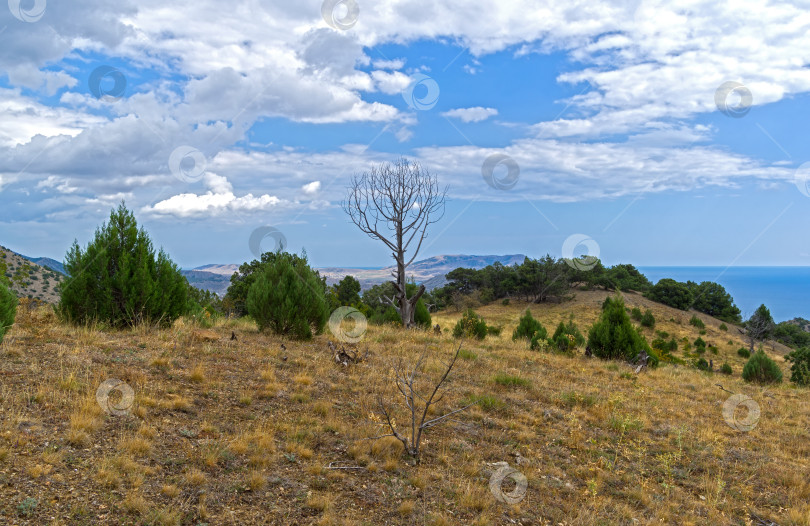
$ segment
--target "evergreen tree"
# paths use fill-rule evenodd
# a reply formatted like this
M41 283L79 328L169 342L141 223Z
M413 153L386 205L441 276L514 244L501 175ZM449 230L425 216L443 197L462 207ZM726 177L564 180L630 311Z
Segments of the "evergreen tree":
M755 382L764 384L769 383L780 383L782 380L782 373L777 364L760 349L750 357L743 369L742 374L743 379L749 382Z
M595 356L605 359L621 359L632 360L644 350L651 355L651 350L645 339L633 325L626 312L623 300L618 296L614 298L608 297L603 304L600 317L589 330L588 339L588 345Z
M453 330L453 335L455 338L468 337L473 337L482 340L485 338L488 332L488 328L484 319L473 311L473 309L468 309L457 322Z
M645 295L648 299L682 310L688 310L692 304L694 298L693 293L687 284L679 282L669 278L665 278L658 281Z
M0 280L0 342L2 342L4 335L12 325L15 319L17 305L18 301L16 295Z
M248 314L246 303L249 290L262 270L266 268L266 266L275 262L281 252L267 252L262 254L259 259L244 263L239 268L230 278L230 284L223 299L223 303L232 309L234 315L238 317L244 316ZM294 254L285 253L287 257L292 258L293 263L296 267L302 264L307 258L305 253L300 257Z
M341 281L334 286L338 302L340 306L354 306L360 302L360 296L361 286L358 280L352 276L349 275L344 277Z
M800 348L786 355L786 360L792 362L791 371L791 381L801 386L810 386L810 348Z
M432 318L422 298L420 297L416 304L415 308L414 317L414 321L417 326L424 328L430 328L432 325Z
M517 328L513 331L512 340L525 339L531 342L537 335L537 340L544 340L547 336L547 331L538 320L534 319L529 309L526 310L519 320Z
M246 304L248 313L256 322L260 330L270 329L277 334L289 335L299 339L310 339L314 333L321 333L331 313L326 297L326 285L317 272L310 268L305 256L299 257L287 253L279 252L274 255L255 276L247 295Z
M735 305L731 296L722 285L713 282L705 281L699 284L689 281L686 285L692 290L693 302L692 307L698 311L728 322L737 323L741 322L740 311Z
M584 345L585 339L574 322L572 314L567 324L561 321L558 325L554 333L549 342L555 349L561 352L571 353L578 347Z
M749 340L749 351L753 353L755 343L763 340L769 337L775 328L775 324L769 310L763 303L745 323L746 334Z
M66 256L65 269L69 277L60 285L61 299L57 309L62 317L71 323L84 323L90 321L102 321L114 327L132 326L142 322L167 326L187 311L188 282L162 249L156 254L151 241L144 229L139 229L134 216L123 203L111 213L109 221L96 230L94 238L83 251L75 240Z

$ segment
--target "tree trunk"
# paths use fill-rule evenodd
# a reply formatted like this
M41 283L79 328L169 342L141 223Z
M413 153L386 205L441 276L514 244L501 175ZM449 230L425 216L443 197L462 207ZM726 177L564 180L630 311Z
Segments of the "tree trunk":
M415 324L414 315L415 317L415 305L425 291L424 285L420 285L419 289L415 295L410 298L407 297L407 281L406 270L404 260L405 256L404 251L397 254L397 273L394 285L397 292L396 302L399 306L399 312L403 326L406 328L412 328Z

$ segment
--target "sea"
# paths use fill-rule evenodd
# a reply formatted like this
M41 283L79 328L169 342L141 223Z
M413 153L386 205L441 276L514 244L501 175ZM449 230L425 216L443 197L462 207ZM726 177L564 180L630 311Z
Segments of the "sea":
M761 304L765 304L776 322L789 320L798 317L810 319L810 267L785 266L767 267L706 267L691 266L687 267L637 267L653 284L663 278L671 278L681 282L692 281L699 283L703 281L711 281L721 284L727 290L742 313L743 319L747 319Z

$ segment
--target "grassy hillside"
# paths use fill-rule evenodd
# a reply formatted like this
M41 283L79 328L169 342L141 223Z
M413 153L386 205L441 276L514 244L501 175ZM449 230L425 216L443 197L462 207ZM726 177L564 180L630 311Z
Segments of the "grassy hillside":
M0 260L6 263L7 267L6 274L12 281L12 290L20 297L34 298L49 303L56 303L60 300L56 289L58 284L62 282L65 276L47 267L36 264L5 248L0 245Z
M409 364L428 349L427 374L436 377L458 344L448 335L371 326L359 348L371 352L364 362L346 367L334 363L324 334L309 342L292 342L258 332L249 321L225 321L208 331L177 323L172 329L108 332L60 326L46 307L20 316L0 348L0 524L433 524L551 524L580 525L689 524L750 524L750 512L785 525L809 525L810 409L807 392L787 384L765 388L741 382L740 335L705 315L706 340L719 346L715 364L729 361L735 375L706 374L689 367L666 366L635 375L627 364L535 352L509 338L525 304L498 305L479 308L490 324L504 325L502 336L463 342L464 352L451 376L450 390L432 417L475 400L478 404L426 432L421 465L402 455L398 441L366 439L386 432L376 408L379 395L399 402L390 374L400 359ZM597 316L605 292L579 293L573 303L529 306L549 329L571 311L583 332ZM488 488L495 462L506 462L527 477L526 495L517 505L498 502ZM716 386L752 397L762 409L758 425L748 433L726 425L720 409L730 395ZM650 303L658 322L655 329L694 341L699 330L687 323L691 315ZM114 395L111 404L128 410L120 416L104 413L95 396L100 385L110 378L125 381L133 389L134 403ZM446 311L433 320L448 330L460 314ZM627 294L627 305L649 305L643 298ZM777 349L774 357L786 373L787 368ZM402 410L394 416L401 425L407 421Z

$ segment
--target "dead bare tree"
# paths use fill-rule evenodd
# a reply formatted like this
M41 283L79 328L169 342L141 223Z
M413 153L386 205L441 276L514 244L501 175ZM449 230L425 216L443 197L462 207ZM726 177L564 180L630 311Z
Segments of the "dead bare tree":
M451 416L467 409L473 404L448 412L439 417L428 419L429 408L441 402L446 391L439 393L443 389L447 390L445 384L460 353L461 346L459 346L452 359L446 366L444 373L435 385L431 382L430 393L421 394L417 385L428 351L423 352L412 369L406 371L401 361L394 369L394 379L397 389L404 399L404 404L410 415L410 428L401 433L397 428L392 409L386 405L382 397L378 398L379 410L386 424L391 432L372 438L374 440L388 436L394 437L402 443L407 453L415 459L418 464L420 460L420 445L423 432L427 429L443 422Z
M395 307L405 327L414 327L415 305L426 289L423 284L410 299L406 292L407 281L406 270L416 257L427 234L428 226L440 220L444 213L447 188L440 190L437 179L418 163L402 158L394 163L383 163L371 167L369 171L353 177L343 207L355 225L370 237L382 241L391 251L396 263L396 272L391 272L396 294L386 300Z
M753 354L756 342L762 341L770 337L775 325L772 316L763 303L744 324L744 331L739 331L744 334L749 341L749 351Z

